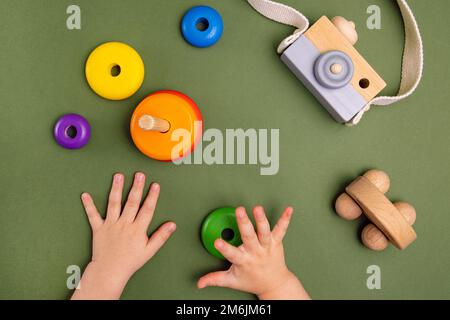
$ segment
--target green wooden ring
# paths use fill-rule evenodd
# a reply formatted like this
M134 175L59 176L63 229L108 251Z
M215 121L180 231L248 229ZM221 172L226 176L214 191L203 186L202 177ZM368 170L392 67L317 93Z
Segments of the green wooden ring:
M216 240L221 238L230 244L237 247L241 245L242 242L235 215L235 208L225 207L226 208L221 208L214 211L206 218L202 225L201 236L204 247L210 254L220 259L225 260L222 254L215 248L214 243Z

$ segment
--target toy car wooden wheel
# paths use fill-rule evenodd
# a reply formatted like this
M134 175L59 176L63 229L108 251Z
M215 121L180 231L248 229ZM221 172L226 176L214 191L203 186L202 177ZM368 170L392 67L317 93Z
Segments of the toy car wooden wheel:
M203 132L202 117L199 109L193 100L187 96L177 91L160 91L146 97L137 107L132 117L130 127L132 138L137 148L145 155L153 159L166 162L179 160L189 155L195 148L200 141Z

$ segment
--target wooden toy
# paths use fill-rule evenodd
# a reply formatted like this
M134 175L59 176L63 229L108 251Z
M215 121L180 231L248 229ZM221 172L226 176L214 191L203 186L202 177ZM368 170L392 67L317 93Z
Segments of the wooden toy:
M384 81L358 52L353 46L358 40L355 24L341 17L334 17L331 22L325 15L311 27L282 54L281 58L291 70L318 99L337 121L344 123L348 122L356 116L386 85Z
M279 1L265 0L246 0L259 13L269 19L296 28L295 32L281 42L277 49L281 59L289 68L304 84L336 120L350 126L357 125L372 106L384 106L391 105L411 96L417 88L421 80L424 66L423 42L417 22L411 9L406 0L396 0L399 9L404 23L405 37L401 76L400 89L396 95L390 96L377 95L387 86L384 81L354 48L358 40L355 23L342 17L336 17L331 20L323 16L311 27L308 19L302 12Z
M64 148L69 149L81 149L89 142L91 134L91 129L89 123L85 118L80 115L76 114L67 114L58 119L54 128L54 137L57 143Z
M138 91L144 80L145 71L144 70L144 64L138 53L131 47L123 43L117 42L111 42L100 45L90 55L86 63L85 72L87 81L92 90L105 99L114 100L122 100L128 98Z
M160 91L146 97L136 108L132 117L130 127L132 139L139 150L148 157L161 161L175 161L184 158L192 152L201 140L203 128L201 113L194 101L187 96L177 91ZM173 134L178 130L182 130L189 137L182 136L190 141L179 141L177 137L175 140ZM179 150L176 151L177 146Z
M214 211L206 218L202 225L201 236L203 244L207 251L212 255L223 260L225 259L221 253L215 248L214 243L216 240L221 238L236 247L240 246L242 243L239 230L236 219L235 212L235 208L225 207L226 208L221 208Z
M384 194L388 192L390 185L390 180L388 175L382 171L374 170L370 170L363 176L358 178L346 188L346 193L337 198L336 205L336 210L339 215L345 219L350 220L357 219L363 212L372 223L365 227L362 233L362 240L365 246L376 251L381 251L387 248L389 241L393 243L399 249L406 249L417 237L412 225L416 222L416 210L410 205L403 202L392 204Z
M181 28L184 39L193 46L201 48L211 47L219 41L223 33L223 21L221 15L213 8L206 6L196 6L189 10L182 19Z

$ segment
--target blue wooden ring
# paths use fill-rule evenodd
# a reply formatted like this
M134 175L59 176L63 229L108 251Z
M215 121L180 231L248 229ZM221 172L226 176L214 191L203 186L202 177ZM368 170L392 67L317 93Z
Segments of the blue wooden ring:
M181 27L183 36L186 41L193 46L200 48L207 48L217 43L220 39L223 33L223 21L221 15L213 8L206 6L197 6L190 9L184 16L182 20ZM198 28L198 27L203 25L204 29Z

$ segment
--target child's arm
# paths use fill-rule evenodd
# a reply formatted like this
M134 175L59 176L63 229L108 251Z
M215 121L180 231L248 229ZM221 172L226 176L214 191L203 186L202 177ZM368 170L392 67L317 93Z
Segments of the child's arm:
M271 232L269 223L262 207L254 207L253 212L257 227L257 234L243 207L236 209L236 216L243 243L239 248L234 247L221 239L216 240L215 247L232 265L229 270L220 272L211 273L202 277L198 282L198 287L202 289L209 286L225 287L255 294L262 300L310 300L309 296L298 279L287 267L285 263L284 251L282 242L287 231L293 212L292 208L286 209L275 228Z
M93 249L92 260L87 267L80 282L80 288L76 290L71 298L75 300L100 299L119 299L125 286L132 275L154 256L170 237L176 229L175 223L169 222L162 226L149 238L147 234L148 227L153 217L161 187L157 183L152 184L149 193L142 206L140 206L145 184L145 174L137 173L126 203L122 211L122 196L124 181L124 176L120 174L115 174L110 194L106 218L102 219L90 195L85 193L81 196L93 233Z

